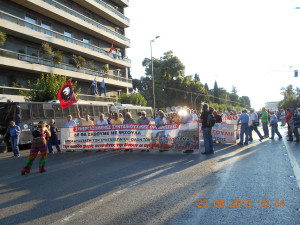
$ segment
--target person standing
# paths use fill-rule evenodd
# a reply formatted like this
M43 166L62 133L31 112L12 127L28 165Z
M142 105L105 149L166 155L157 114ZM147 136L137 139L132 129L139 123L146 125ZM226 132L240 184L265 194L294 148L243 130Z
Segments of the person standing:
M20 156L19 147L19 138L21 131L19 126L15 124L15 122L14 121L10 121L9 126L5 134L5 137L8 133L10 134L10 138L12 150L15 158Z
M265 108L264 106L262 109L262 115L261 120L263 128L264 134L264 138L269 138L269 134L268 121L268 113Z
M73 119L72 121L72 116L70 115L67 116L67 121L65 125L63 126L66 127L72 127L77 126L75 121Z
M120 117L119 116L118 113L114 112L116 113L113 113L113 117L111 121L111 124L114 125L123 124L122 120L118 118Z
M238 125L241 125L240 136L240 143L239 141L238 145L244 145L242 144L248 145L248 139L249 125L248 127L249 119L249 115L247 113L247 109L243 108L242 110L242 114L240 116L238 120ZM244 134L245 136L245 141L243 144L244 138Z
M264 138L259 131L257 127L259 124L258 116L254 109L252 107L250 110L249 128L249 139L247 140L252 141L253 141L252 134L253 129L256 132L260 139L258 140L261 141L264 139Z
M138 115L135 119L135 123L138 124L139 124L139 121L141 117L142 112L138 112Z
M212 114L211 110L209 110L209 105L205 103L204 105L203 103L202 112L200 118L200 123L202 123L202 125L201 130L203 131L203 135L204 141L205 151L201 153L203 154L214 154L213 144L212 133L212 126L208 124L208 118L210 114Z
M132 117L131 113L129 112L127 112L125 116L125 119L123 120L123 124L135 124L135 121Z
M281 126L285 126L286 121L285 118L285 110L281 110Z
M48 148L47 147L47 143L46 139L50 137L51 135L50 131L46 128L44 122L40 121L38 125L38 129L36 130L32 133L34 138L32 142L30 153L27 159L24 167L21 172L22 175L25 175L26 173L30 173L31 168L35 158L36 158L39 152L41 152L41 156L39 164L39 169L40 173L45 172L45 167L47 156L47 152Z
M80 117L80 111L78 107L77 109L77 113L78 117L81 121L81 125L84 126L93 126L94 124L92 120L90 120L90 116L87 114L86 113L85 119Z
M216 123L222 123L222 118L219 114L218 116L218 112L216 110L213 112L214 118L215 116Z
M276 115L275 115L273 110L270 110L270 116L271 114L270 119L271 134L271 138L269 139L274 139L275 133L278 135L279 139L282 139L282 137L279 131L278 130L278 121Z
M110 113L107 120L108 124L111 124L112 117L112 113Z
M108 124L107 120L104 119L104 115L102 112L99 117L99 120L97 121L97 125L107 125Z
M146 116L146 111L141 111L143 112L140 112L141 117L139 118L138 123L140 125L147 125L151 122L150 121Z
M123 123L124 121L123 114L120 112L119 114L119 118Z
M293 133L296 139L296 142L299 142L299 135L297 125L297 123L295 128L295 122L298 122L298 117L297 113L293 113L295 112L294 108L290 108L289 110L289 114L287 115L286 120L288 124L288 141L293 141Z
M53 150L52 145L54 144L56 147L58 153L62 152L61 151L58 143L57 130L55 123L56 122L52 119L51 118L50 123L48 126L48 130L50 130L51 135L52 136L48 138L48 143L47 141L48 149L49 153L54 153Z

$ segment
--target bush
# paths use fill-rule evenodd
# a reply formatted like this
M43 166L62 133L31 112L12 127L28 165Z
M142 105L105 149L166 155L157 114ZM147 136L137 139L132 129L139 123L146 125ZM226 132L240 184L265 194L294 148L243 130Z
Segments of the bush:
M61 64L63 60L63 56L61 51L58 50L54 52L53 60L55 64Z
M78 56L73 54L71 57L72 61L72 63L77 67L75 68L80 69L86 64L86 60L81 56Z
M3 46L5 44L7 37L6 33L5 33L1 31L0 32L0 46Z
M47 42L43 42L42 45L42 51L46 57L53 57L54 55L53 49L52 48Z

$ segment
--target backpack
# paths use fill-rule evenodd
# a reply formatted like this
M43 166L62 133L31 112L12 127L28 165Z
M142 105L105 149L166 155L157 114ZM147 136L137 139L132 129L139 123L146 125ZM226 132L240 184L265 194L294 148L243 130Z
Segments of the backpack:
M216 121L213 115L210 113L207 118L207 126L209 127L213 127L214 126Z

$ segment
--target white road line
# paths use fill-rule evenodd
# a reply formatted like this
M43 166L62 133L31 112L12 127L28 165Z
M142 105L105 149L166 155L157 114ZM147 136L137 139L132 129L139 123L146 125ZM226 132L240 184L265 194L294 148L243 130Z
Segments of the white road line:
M285 143L286 148L287 150L288 156L290 160L293 170L295 175L298 188L300 189L300 168L298 163L295 157L293 152L287 143Z

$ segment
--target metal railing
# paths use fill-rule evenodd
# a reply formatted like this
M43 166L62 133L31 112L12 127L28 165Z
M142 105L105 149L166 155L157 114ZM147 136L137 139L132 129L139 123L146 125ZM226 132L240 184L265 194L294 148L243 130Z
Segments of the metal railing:
M93 51L97 51L98 52L106 55L115 60L117 58L120 60L130 63L131 63L131 59L123 58L112 53L110 53L98 47L84 42L57 32L48 29L32 23L25 20L8 14L0 10L0 18L2 18L8 20L17 24L28 28L48 35L68 42L71 43L87 48Z
M130 39L129 39L122 35L109 29L97 22L96 22L89 18L67 7L59 3L52 0L42 0L45 2L68 13L81 19L95 26L104 30L109 33L114 35L119 38L130 43Z
M102 73L99 71L91 70L87 68L83 68L79 69L72 65L68 64L60 63L62 64L56 64L51 60L33 56L31 56L24 54L18 53L4 49L0 49L0 56L9 57L7 58L12 58L28 62L33 63L59 68L63 69L82 73L100 77L111 79L118 81L129 83L132 83L132 79L128 79L123 77L111 75L111 74Z
M97 3L102 5L103 6L116 14L127 21L130 22L129 18L128 18L125 16L120 12L115 9L113 9L113 8L102 1L100 0L95 0Z
M89 101L93 101L110 102L116 103L118 102L118 98L116 97L108 97L98 96L83 94L79 94L79 98L80 100ZM34 89L22 88L11 87L5 86L1 86L1 83L0 86L0 94L15 95L21 95L21 92L29 92L33 90Z

